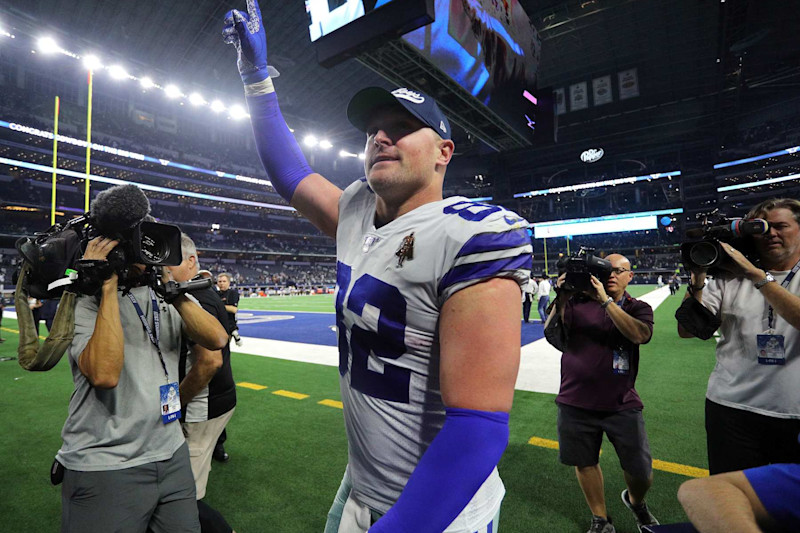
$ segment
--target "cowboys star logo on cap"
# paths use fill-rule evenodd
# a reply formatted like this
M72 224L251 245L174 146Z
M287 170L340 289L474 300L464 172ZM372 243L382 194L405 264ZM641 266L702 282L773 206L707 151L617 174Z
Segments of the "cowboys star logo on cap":
M449 121L433 99L424 93L403 87L391 91L378 87L368 87L355 94L348 105L347 112L348 119L357 128L362 131L366 131L367 124L375 112L382 108L400 106L428 127L434 130L444 139L451 139Z

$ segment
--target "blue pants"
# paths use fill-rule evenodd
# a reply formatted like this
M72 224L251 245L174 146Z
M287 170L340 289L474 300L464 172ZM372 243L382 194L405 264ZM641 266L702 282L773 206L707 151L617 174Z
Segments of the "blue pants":
M544 324L547 318L547 308L549 304L550 297L549 296L543 296L539 298L538 309L541 319L542 323Z

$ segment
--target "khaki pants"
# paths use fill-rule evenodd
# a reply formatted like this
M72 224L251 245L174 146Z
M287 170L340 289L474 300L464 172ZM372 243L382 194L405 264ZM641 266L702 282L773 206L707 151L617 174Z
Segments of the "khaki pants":
M235 409L234 408L219 417L201 422L186 422L182 424L183 432L188 445L192 471L195 479L197 497L198 501L205 496L208 479L211 468L212 454L218 438L231 418Z

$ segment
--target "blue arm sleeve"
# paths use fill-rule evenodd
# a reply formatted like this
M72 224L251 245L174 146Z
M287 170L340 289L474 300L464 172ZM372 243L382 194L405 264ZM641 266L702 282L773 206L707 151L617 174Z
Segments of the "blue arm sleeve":
M507 446L509 434L508 413L452 408L446 408L446 422L421 459L394 506L370 528L369 533L441 533L459 515L494 469Z
M299 183L312 172L310 167L300 148L285 122L279 108L276 93L272 93L246 97L248 104L257 150L263 165L275 189L286 201L290 203L295 190Z

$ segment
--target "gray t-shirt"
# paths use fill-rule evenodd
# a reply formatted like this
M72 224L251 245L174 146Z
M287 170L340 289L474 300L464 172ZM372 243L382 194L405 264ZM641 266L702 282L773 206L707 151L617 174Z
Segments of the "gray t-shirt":
M78 359L93 333L98 310L98 300L93 297L79 297L75 311L75 338L69 349L69 357L75 388L70 400L68 416L62 431L63 444L57 455L58 460L68 469L80 471L96 471L117 470L169 459L185 440L179 422L175 421L165 425L162 421L159 387L167 382L157 351L149 339L134 307L128 297L118 293L120 315L124 337L124 363L117 386L112 389L96 389L79 370ZM179 313L171 306L159 300L160 316L160 344L170 381L177 381L182 322ZM137 287L131 291L145 314L149 323L153 327L152 303L148 287Z

